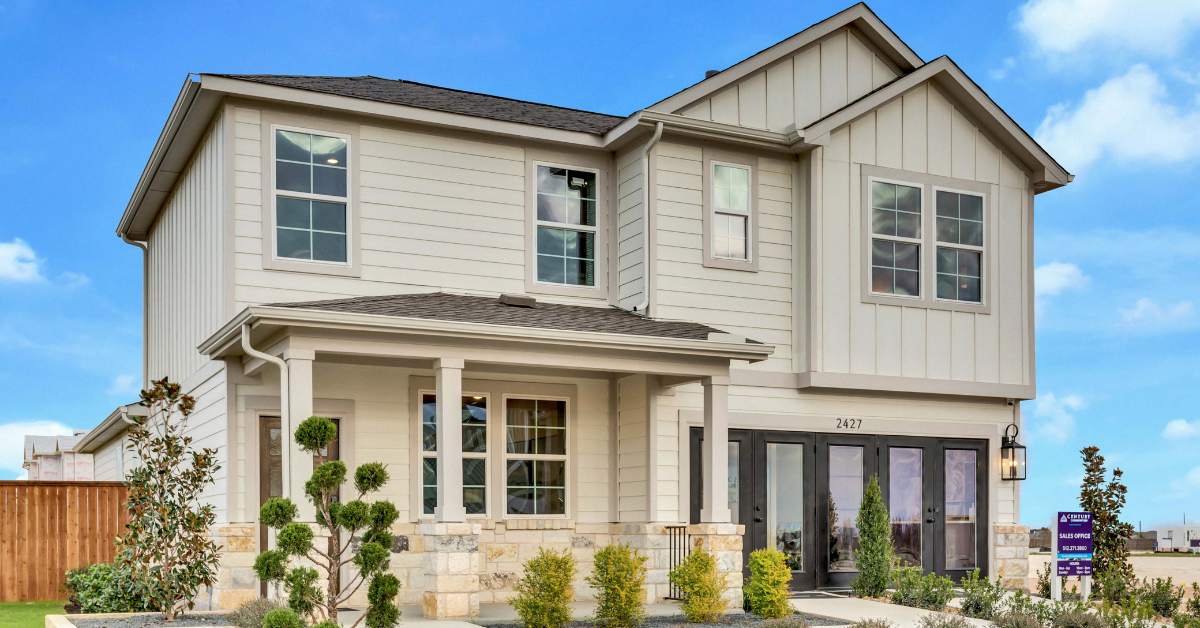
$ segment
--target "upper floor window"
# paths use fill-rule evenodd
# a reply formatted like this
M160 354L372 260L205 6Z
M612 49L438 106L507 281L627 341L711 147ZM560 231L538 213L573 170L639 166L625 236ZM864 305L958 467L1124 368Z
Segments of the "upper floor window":
M981 303L981 271L984 237L983 197L978 195L955 192L938 189L935 193L937 257L937 299Z
M346 138L289 130L275 129L275 229L276 257L324 262L347 263L348 142Z
M870 187L871 259L871 293L906 296L920 296L920 259L922 231L922 188L903 184L873 180Z
M536 168L536 277L539 282L580 286L595 286L596 278L597 200L597 172L538 164Z
M750 168L720 164L713 164L712 183L712 256L716 258L743 261L749 259L749 239L751 211Z

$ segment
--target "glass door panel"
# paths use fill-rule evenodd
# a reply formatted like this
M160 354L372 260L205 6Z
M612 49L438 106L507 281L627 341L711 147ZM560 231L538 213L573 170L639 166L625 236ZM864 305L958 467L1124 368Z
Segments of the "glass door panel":
M766 468L767 500L767 523L768 543L783 553L790 570L804 572L803 531L804 491L804 444L767 443Z
M946 449L944 460L944 545L946 570L967 570L977 568L977 450Z
M847 571L855 569L856 554L859 544L859 530L855 527L864 487L864 447L831 445L829 449L829 571Z
M734 525L741 524L741 468L740 464L741 442L731 440L728 444L728 499L731 512L731 520Z
M888 499L895 556L902 566L922 566L923 488L923 450L919 448L890 447L888 451Z

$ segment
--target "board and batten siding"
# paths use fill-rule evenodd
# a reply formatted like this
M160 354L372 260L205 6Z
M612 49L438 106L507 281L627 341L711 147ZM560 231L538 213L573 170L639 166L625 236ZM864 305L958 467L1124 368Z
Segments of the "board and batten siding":
M224 293L225 244L224 240L225 152L222 119L218 116L163 207L148 236L147 336L146 341L148 375L152 380L167 377L178 382L187 379L207 361L197 350L197 346L225 323Z
M811 369L815 371L1013 384L1033 384L1028 288L1033 270L1028 266L1032 212L1029 176L938 90L927 82L831 134L830 144L813 152L814 215L809 218L814 242L810 311ZM867 164L990 184L991 194L985 211L998 213L993 223L999 227L986 233L987 258L996 264L984 268L985 301L991 304L990 314L862 303L863 264L869 263L863 244L861 165Z
M694 103L675 113L698 119L783 132L793 126L801 128L837 110L898 76L897 72L856 35L853 29L848 28L839 31L758 73L753 74L709 98Z

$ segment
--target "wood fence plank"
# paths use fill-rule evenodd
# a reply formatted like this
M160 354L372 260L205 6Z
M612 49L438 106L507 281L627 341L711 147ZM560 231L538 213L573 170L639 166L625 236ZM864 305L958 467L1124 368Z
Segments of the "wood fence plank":
M15 518L15 497L16 487L4 486L0 488L0 497L3 501L0 513L0 602L13 601L14 580L13 567L15 554L13 544L16 538Z

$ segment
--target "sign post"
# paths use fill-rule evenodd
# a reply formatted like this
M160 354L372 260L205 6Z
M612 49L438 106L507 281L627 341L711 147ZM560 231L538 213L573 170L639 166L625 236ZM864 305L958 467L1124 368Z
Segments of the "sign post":
M1062 576L1078 576L1081 580L1081 594L1084 601L1089 600L1091 584L1093 551L1093 512L1058 512L1056 518L1053 578L1052 583L1052 598L1056 601L1062 601Z

